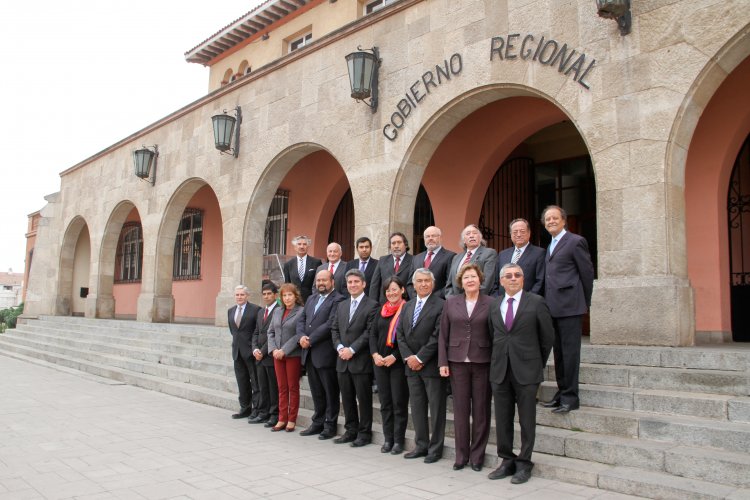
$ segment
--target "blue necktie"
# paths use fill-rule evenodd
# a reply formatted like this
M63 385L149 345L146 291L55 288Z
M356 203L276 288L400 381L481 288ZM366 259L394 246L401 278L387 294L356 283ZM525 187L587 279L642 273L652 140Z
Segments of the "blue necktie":
M326 297L322 295L320 295L318 300L314 308L314 313L317 313L318 310L324 301Z
M412 327L414 327L419 317L421 310L423 306L423 302L422 300L418 300L415 309L412 322Z

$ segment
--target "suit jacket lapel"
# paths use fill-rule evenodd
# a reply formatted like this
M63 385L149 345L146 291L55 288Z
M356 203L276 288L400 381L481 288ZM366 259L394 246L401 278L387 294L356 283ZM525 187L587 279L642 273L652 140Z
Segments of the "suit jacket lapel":
M556 245L551 255L547 251L548 256L548 260L555 256L558 252L559 249L565 245L566 245L569 240L568 235L569 234L566 230L566 232L560 239Z

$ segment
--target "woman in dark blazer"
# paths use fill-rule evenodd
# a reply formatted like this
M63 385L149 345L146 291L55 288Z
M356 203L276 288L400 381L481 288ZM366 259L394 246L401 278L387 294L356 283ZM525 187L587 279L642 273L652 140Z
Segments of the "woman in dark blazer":
M301 349L296 327L297 320L302 309L302 299L299 291L294 284L283 284L280 289L282 307L275 308L272 320L267 332L268 346L268 351L273 357L279 395L279 415L277 424L271 428L272 433L286 429L289 433L294 431L298 414L300 393Z
M479 292L484 277L481 268L476 264L471 262L461 267L456 277L456 284L464 293L446 298L441 321L438 345L438 361L441 376L450 378L454 404L454 417L456 458L453 468L458 471L470 462L473 470L481 472L490 428L490 410L491 388L489 382L489 372L492 350L492 340L488 326L490 308L496 299Z
M381 453L399 454L403 452L408 416L409 392L402 359L396 341L396 328L400 320L401 311L404 304L405 287L402 280L394 275L385 280L382 290L386 300L373 322L369 340L370 350L373 359L375 377L377 382L384 436L384 443L381 449Z

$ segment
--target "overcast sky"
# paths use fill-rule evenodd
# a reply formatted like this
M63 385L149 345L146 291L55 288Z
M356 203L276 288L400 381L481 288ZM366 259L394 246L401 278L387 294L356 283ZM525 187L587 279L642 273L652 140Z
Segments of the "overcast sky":
M98 0L28 1L4 1L0 7L0 48L4 55L0 80L0 185L0 211L2 223L0 235L0 271L23 272L27 215L43 207L45 195L60 191L59 173L125 137L206 94L208 89L209 68L185 62L184 53L259 4L262 0L225 0L219 3L200 0L131 0L123 3Z

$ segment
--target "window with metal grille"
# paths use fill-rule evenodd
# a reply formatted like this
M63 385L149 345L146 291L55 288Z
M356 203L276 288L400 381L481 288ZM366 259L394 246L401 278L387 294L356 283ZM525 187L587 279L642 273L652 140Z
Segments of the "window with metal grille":
M272 201L268 214L265 227L264 245L263 255L270 255L275 254L286 255L286 249L289 192L285 190L277 190Z
M138 222L128 222L123 225L118 244L116 259L115 282L122 283L141 281L142 259L143 248L142 225Z
M175 240L173 271L173 279L178 280L189 280L200 279L202 246L203 212L202 210L191 208L186 208L182 216Z

